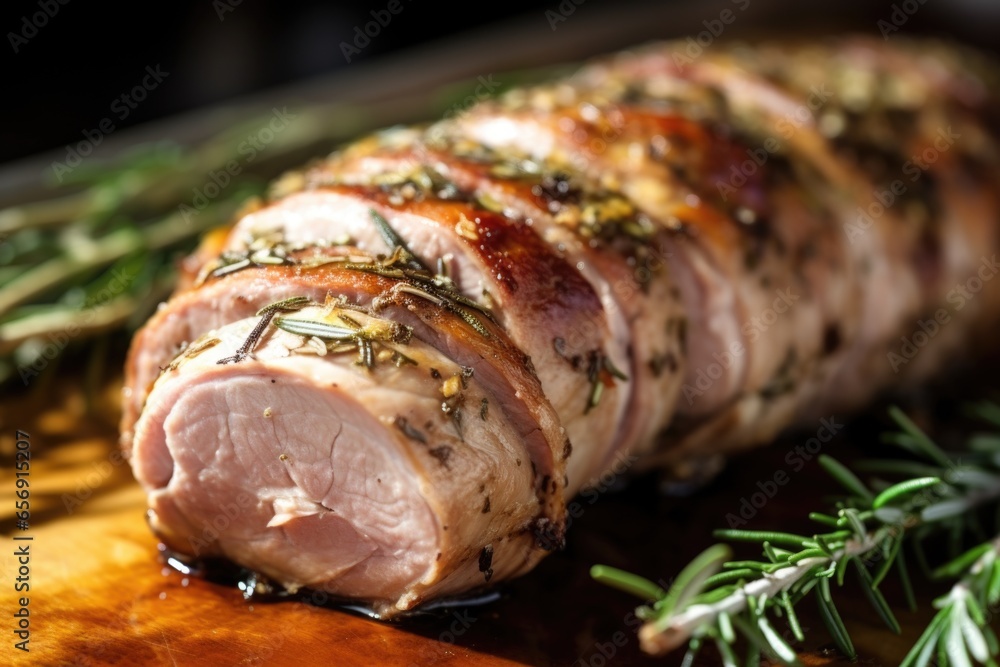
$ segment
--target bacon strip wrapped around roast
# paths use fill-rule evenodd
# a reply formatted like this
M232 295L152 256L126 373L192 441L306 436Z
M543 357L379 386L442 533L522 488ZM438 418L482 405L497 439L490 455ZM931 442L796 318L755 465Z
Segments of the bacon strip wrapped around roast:
M987 336L1000 311L1000 281L995 282L999 203L995 73L974 54L935 44L848 38L822 44L719 47L691 62L675 44L652 45L594 62L566 81L511 92L430 127L393 129L366 138L276 182L271 199L207 240L187 264L180 288L136 336L127 362L122 433L136 476L148 491L151 526L170 548L185 555L225 557L291 590L308 587L367 602L386 615L524 573L563 541L567 500L622 460L666 466L682 477L709 474L726 453L765 442L790 425L858 408L886 387L927 377L970 341Z

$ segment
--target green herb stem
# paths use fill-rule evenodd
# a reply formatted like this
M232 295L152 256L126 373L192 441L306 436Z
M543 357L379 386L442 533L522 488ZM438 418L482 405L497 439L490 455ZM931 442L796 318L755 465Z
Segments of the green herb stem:
M800 560L796 564L776 570L742 586L726 597L712 604L693 604L671 618L669 623L658 634L656 625L647 623L639 633L643 650L660 656L679 647L689 640L697 630L715 624L720 614L724 613L732 617L747 610L747 599L765 596L769 599L780 598L781 594L813 571L824 568L844 558L864 555L877 547L886 536L881 530L862 541L856 540L848 541L844 547L834 552L833 557L819 556Z

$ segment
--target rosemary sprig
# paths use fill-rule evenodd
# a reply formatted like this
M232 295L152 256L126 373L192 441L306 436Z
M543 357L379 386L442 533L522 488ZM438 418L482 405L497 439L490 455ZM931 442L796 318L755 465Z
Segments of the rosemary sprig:
M190 250L204 230L227 224L249 196L263 194L265 183L301 160L382 124L402 121L401 113L433 116L442 102L429 90L403 110L395 103L362 108L337 103L289 109L287 126L253 154L247 153L248 137L256 135L273 120L267 112L230 123L226 130L186 148L170 142L136 145L108 161L93 156L57 181L52 177L48 191L37 201L21 201L0 211L0 383L19 376L26 383L43 368L53 372L52 355L66 349L65 340L79 341L110 330L137 327L165 296L175 274L173 258ZM99 275L135 253L143 253L148 263L162 270L145 273L101 303L85 305L75 296ZM229 181L212 194L219 182L211 177L221 175Z
M51 375L58 366L56 355L67 349L67 340L83 341L103 332L136 328L166 295L175 273L173 259L191 249L203 230L227 224L249 195L263 194L264 184L305 160L374 128L461 111L475 88L478 92L481 79L468 79L445 88L431 87L404 98L353 105L336 102L281 109L227 112L224 131L198 139L197 144L183 147L169 141L136 145L107 160L94 155L68 173L49 179L50 189L37 200L21 200L0 211L0 384L19 376L26 383L43 371ZM97 276L134 251L143 252L148 264L161 270L146 271L113 299L83 306L77 296ZM515 85L540 81L566 71L564 67L546 67L505 73L496 93ZM263 145L261 130L279 119L289 122ZM472 325L486 331L477 315L464 306L459 314ZM250 263L273 263L273 257L249 257ZM277 198L284 194L281 181L270 192ZM183 224L175 224L179 213Z
M970 665L969 657L985 665L996 665L995 659L1000 653L1000 645L994 632L989 626L991 614L1000 603L1000 536L990 542L979 545L938 570L946 576L961 577L948 593L935 601L934 606L940 610L901 664L905 667L931 664L934 657L943 655L947 658L941 664Z
M64 233L59 242L63 246L61 254L24 272L17 278L7 283L0 293L0 316L7 314L10 310L72 280L76 276L113 263L138 251L160 251L170 247L190 236L204 231L210 226L234 213L237 207L233 200L211 206L212 210L196 224L186 225L179 214L169 215L158 221L142 228L124 227L98 238L91 238L75 233Z
M740 636L749 644L748 664L758 664L760 650L783 664L799 664L795 652L774 627L775 618L784 618L797 641L805 639L794 609L806 596L814 597L826 628L845 657L856 659L856 651L834 601L833 587L842 585L849 569L855 572L866 598L892 632L900 633L900 626L879 587L892 569L896 568L911 606L913 597L903 546L905 541L914 547L921 563L928 561L921 540L943 531L957 547L965 534L981 532L976 510L1000 502L1000 437L979 434L971 438L960 455L945 452L899 409L890 412L901 430L884 438L920 459L921 476L894 482L879 478L868 486L844 465L825 455L819 463L849 494L829 513L812 513L808 516L823 529L809 536L774 531L716 530L716 538L761 545L763 559L731 561L727 545L715 545L688 566L667 592L636 575L598 565L592 569L593 578L653 601L636 612L645 622L638 634L644 651L661 655L687 644L689 660L707 644L715 644L725 665L735 664L735 644ZM990 613L1000 602L1000 538L989 539L932 572L937 577L958 580L949 593L934 602L939 612L902 663L908 667L925 667L931 664L961 666L974 664L996 665L1000 644L989 625ZM915 469L913 460L878 461L878 471L905 475ZM975 414L997 426L1000 408L984 403L976 407Z
M250 194L262 194L266 183L306 159L378 127L462 112L474 88L479 93L482 77L456 82L447 88L429 87L410 96L354 105L336 102L282 109L279 117L290 122L263 144L261 130L279 119L278 109L227 112L225 130L209 136L198 135L197 145L182 147L170 141L136 145L107 160L94 155L68 173L49 179L50 189L37 200L21 200L0 211L0 345L0 384L19 375L25 383L43 370L49 375L57 369L56 356L67 348L66 340L84 341L100 333L137 327L165 296L174 275L174 258L190 250L203 230L226 224ZM76 295L96 277L133 249L136 245L158 272L146 272L124 292L83 311ZM541 81L566 72L564 65L505 72L494 94L517 85ZM464 307L457 313L478 330L486 331L474 310ZM284 195L282 181L270 191L276 198ZM184 224L167 224L180 212ZM167 238L149 229L159 223ZM219 185L218 196L209 192Z

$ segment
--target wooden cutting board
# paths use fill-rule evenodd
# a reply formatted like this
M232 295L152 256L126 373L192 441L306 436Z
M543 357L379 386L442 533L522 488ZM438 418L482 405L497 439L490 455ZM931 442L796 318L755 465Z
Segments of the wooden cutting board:
M296 601L246 602L238 589L182 574L164 565L156 540L145 527L145 497L115 449L118 383L111 383L91 400L91 413L75 378L66 376L30 396L23 390L3 396L0 447L4 461L0 526L4 529L0 578L0 663L59 665L587 665L678 664L681 654L656 661L641 654L629 615L636 600L591 581L587 569L596 562L632 569L654 579L668 579L711 541L710 530L725 526L725 516L781 469L791 478L752 519L752 527L795 527L821 493L835 490L812 460L795 472L785 457L806 438L792 438L741 458L708 487L685 499L659 495L653 478L640 478L619 491L622 480L611 481L600 497L580 499L584 514L574 521L566 550L547 559L534 573L500 588L500 599L486 605L427 615L391 624L373 621L346 610L313 607ZM928 621L928 615L901 611L902 638L884 629L857 589L849 586L835 595L864 665L896 665ZM29 433L32 450L30 474L31 514L29 530L15 529L13 460L15 429ZM834 649L810 601L802 605L802 625L809 629L802 660L811 665L847 664ZM824 447L848 461L859 449L851 442L873 427L854 423ZM30 654L14 649L16 613L20 596L29 596ZM27 544L30 551L30 593L15 593L15 548ZM939 589L920 588L923 607ZM886 597L898 604L901 595L889 584ZM708 652L699 664L716 664Z

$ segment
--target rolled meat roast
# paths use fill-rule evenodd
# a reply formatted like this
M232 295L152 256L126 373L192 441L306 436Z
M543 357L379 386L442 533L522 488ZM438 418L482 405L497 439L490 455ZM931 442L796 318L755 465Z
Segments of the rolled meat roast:
M858 408L889 386L925 378L972 340L987 340L1000 312L1000 281L994 281L998 243L997 83L992 65L972 53L934 43L845 38L820 45L720 45L692 62L676 44L653 45L597 61L563 82L512 91L429 127L379 132L277 182L270 197L228 229L209 236L186 264L179 289L137 334L127 360L122 442L148 495L151 527L173 551L198 557L224 557L292 591L305 587L368 603L387 617L437 597L458 594L526 572L563 541L567 500L622 460L669 467L679 477L711 474L723 454L769 441L789 426ZM920 330L928 341L917 349L911 339Z

